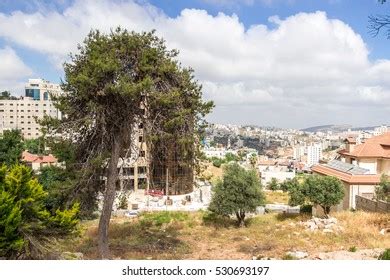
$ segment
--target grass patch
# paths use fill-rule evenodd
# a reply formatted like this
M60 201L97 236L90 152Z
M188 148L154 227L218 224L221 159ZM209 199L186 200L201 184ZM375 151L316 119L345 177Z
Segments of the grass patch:
M200 211L195 213L177 212L162 212L146 213L135 219L117 218L111 221L109 235L112 258L119 259L250 259L258 257L284 259L287 252L292 251L304 251L312 255L321 252L327 252L350 249L354 247L359 249L384 248L390 248L390 240L388 236L379 234L380 229L390 226L389 216L385 214L367 213L359 211L353 212L347 211L331 214L338 219L338 224L344 228L340 233L329 233L325 234L321 231L308 231L298 223L311 217L304 215L285 217L279 214L269 214L252 217L245 228L238 228L235 220L216 216L209 212ZM83 222L82 233L80 237L62 243L60 249L69 252L81 252L86 259L98 259L97 244L97 228L98 220Z
M289 197L288 193L286 193L279 191L264 191L265 195L266 203L269 204L288 204Z

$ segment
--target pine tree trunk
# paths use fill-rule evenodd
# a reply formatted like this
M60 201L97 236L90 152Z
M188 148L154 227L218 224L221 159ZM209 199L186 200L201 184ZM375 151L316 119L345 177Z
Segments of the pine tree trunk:
M104 197L103 207L99 222L98 237L98 243L99 253L102 259L109 259L108 233L109 226L112 210L113 204L115 197L116 185L116 181L118 178L118 172L117 168L119 159L120 151L120 142L119 137L114 140L111 156L108 167L107 178L107 182Z

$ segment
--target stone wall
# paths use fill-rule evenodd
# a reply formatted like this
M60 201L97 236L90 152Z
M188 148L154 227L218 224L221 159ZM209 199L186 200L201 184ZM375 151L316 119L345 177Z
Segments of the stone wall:
M390 213L390 203L383 201L379 201L373 200L357 195L356 196L356 209L358 210L362 210L366 211L373 212Z

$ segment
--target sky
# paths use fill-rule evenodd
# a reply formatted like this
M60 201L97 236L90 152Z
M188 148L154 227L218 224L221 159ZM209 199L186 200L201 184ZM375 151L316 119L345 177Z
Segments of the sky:
M210 122L298 128L328 124L350 124L356 126L368 126L389 123L390 101L390 40L382 33L375 37L368 33L368 15L390 14L390 3L380 4L375 0L192 0L185 1L169 0L24 0L1 0L0 5L0 91L9 90L15 95L22 95L24 84L28 78L43 78L57 83L64 79L62 64L69 59L69 53L77 51L77 46L92 28L107 32L118 26L139 32L155 29L158 36L165 38L168 47L180 50L179 59L183 65L194 68L196 79L202 84L204 99L215 101L215 108L208 118Z

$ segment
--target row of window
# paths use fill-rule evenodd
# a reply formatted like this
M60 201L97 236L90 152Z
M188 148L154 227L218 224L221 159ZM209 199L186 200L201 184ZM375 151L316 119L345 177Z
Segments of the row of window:
M49 112L52 113L57 112L54 110L49 110ZM16 110L16 112L24 112L24 110ZM44 114L45 113L48 111L48 110L42 110ZM9 112L13 112L15 111L11 109L10 111L9 109ZM31 110L26 110L26 112L31 112ZM4 112L4 110L0 110L0 112ZM39 112L39 110L35 110L35 112Z
M123 171L123 175L128 176L132 176L134 175L134 171L135 171L134 167L125 167L121 170ZM146 173L146 166L139 166L137 170L139 175L147 174ZM120 170L120 168L118 168L118 173Z
M33 105L38 106L41 104L27 104L27 106L35 106ZM16 106L24 106L23 102L22 104L18 104L17 102ZM13 106L15 105L12 103L10 103L5 105ZM46 106L48 105L45 103L43 104L40 105L47 107ZM4 103L0 103L0 106L4 106L5 104ZM51 107L51 104L49 104L49 107Z

